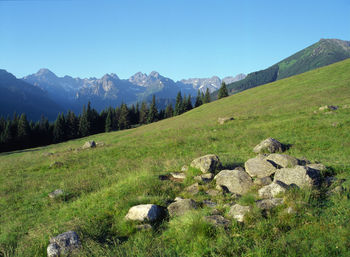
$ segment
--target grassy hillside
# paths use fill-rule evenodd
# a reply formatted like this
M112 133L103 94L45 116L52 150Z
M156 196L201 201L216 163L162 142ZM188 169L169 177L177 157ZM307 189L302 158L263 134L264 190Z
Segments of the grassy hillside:
M255 87L305 72L341 61L350 57L350 41L346 41L335 39L321 39L320 41L298 52L276 64L266 69L248 74L246 78L228 85L227 87L231 95L232 94L251 88ZM212 97L216 98L218 92L214 92Z
M69 230L77 231L84 246L79 256L280 256L349 256L350 238L349 208L350 170L350 108L341 108L350 104L350 59L326 67L249 90L197 108L180 116L131 130L101 134L56 145L23 151L0 154L0 256L45 256L50 237ZM213 227L200 218L211 211L207 207L191 212L184 216L165 221L152 231L146 232L136 231L134 223L126 222L124 217L131 206L143 203L154 203L165 206L177 196L189 197L182 190L195 181L190 176L182 183L158 180L158 176L173 171L178 171L196 157L211 153L217 154L225 167L240 165L253 156L252 148L266 137L273 137L291 146L286 153L296 157L321 162L327 166L329 173L334 173L337 177L349 179L342 185L347 189L342 193L328 196L318 191L293 191L287 195L287 199L294 199L298 213L293 215L286 215L283 211L291 200L265 217L256 209L244 225L233 221L228 230ZM196 200L210 199L218 203L218 207L226 216L228 209L223 204L231 200L226 196L210 197L201 192L192 198ZM87 140L103 141L103 146L88 150L77 150ZM340 105L340 109L330 114L314 111L325 104ZM67 193L59 200L50 200L47 194L60 187ZM231 116L236 119L223 125L218 125L217 118ZM253 192L239 201L251 204L256 196ZM54 161L63 163L62 167L49 167ZM199 171L189 170L193 174Z

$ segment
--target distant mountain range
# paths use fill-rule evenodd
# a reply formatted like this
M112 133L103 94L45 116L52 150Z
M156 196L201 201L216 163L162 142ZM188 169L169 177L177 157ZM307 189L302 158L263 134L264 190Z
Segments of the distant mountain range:
M350 57L350 41L344 41L336 39L321 39L320 41L308 47L264 70L251 73L247 75L239 74L234 77L228 77L221 79L216 76L209 78L193 78L176 81L161 75L156 71L146 74L139 72L127 79L120 79L115 73L107 74L100 78L74 78L69 76L59 77L47 69L40 69L37 73L26 76L20 80L4 70L0 70L0 115L11 115L14 111L18 113L25 112L30 119L38 120L42 114L54 120L58 112L63 112L70 109L77 113L81 111L82 105L90 101L93 107L100 110L110 106L116 107L122 103L130 104L142 101L151 101L152 95L156 95L158 107L164 108L167 103L173 103L179 90L186 95L196 96L199 89L203 92L209 89L214 100L222 82L226 82L229 93L233 94L251 88L291 76L340 61Z
M337 62L345 59L350 58L350 41L345 41L337 39L321 39L320 41L279 62L266 69L248 74L245 79L232 83L227 86L229 93L232 94L254 87L292 76ZM217 91L212 94L214 98L217 96Z
M211 93L220 88L222 80L220 78L215 76L211 78L193 78L176 82L167 77L161 76L157 71L152 71L149 75L139 72L127 79L121 79L115 74L105 74L101 79L93 78L73 78L69 76L60 77L56 76L53 72L47 69L40 69L37 73L25 76L22 80L40 88L46 92L55 101L76 111L80 110L82 105L91 100L93 106L99 110L103 109L109 106L114 106L119 105L123 102L129 104L144 101L151 101L152 95L156 95L159 104L171 101L176 98L176 96L179 91L186 95L196 96L199 89L202 93L208 88ZM228 82L237 81L245 77L245 74L240 74L235 77L226 77L222 81Z

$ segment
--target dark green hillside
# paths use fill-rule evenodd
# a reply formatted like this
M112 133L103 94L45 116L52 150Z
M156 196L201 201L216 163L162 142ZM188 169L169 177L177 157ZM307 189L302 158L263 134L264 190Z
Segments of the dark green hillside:
M50 237L72 230L77 232L82 244L77 256L199 256L306 256L310 257L349 256L350 238L350 59L328 66L251 89L196 108L179 116L129 130L100 134L45 147L0 154L0 256L45 256ZM308 189L292 189L282 196L285 200L283 204L265 213L256 207L258 187L252 187L248 193L237 199L231 194L207 195L206 190L216 188L215 181L199 184L199 192L195 195L185 192L185 188L195 183L194 176L202 172L192 168L186 171L186 178L183 182L158 179L162 175L181 170L182 165L189 165L193 159L206 154L217 154L226 170L243 165L250 158L257 157L252 150L262 139L273 137L289 146L285 153L300 159L307 159L314 163L321 162L327 167L322 173L323 178L333 176L338 180L329 187L324 179L320 188ZM217 204L216 209L220 214L231 222L226 229L212 225L203 218L215 211L204 204L182 216L166 218L148 231L138 231L136 222L125 221L125 217L130 207L140 204L156 204L166 207L178 196L190 198L199 203L209 200ZM238 222L228 214L233 202L253 207L243 224ZM94 140L99 143L96 148L84 150L80 147L88 140ZM48 193L61 188L65 193L56 199L50 199ZM319 111L319 106L334 105L340 107L333 111ZM235 117L223 125L218 124L218 117ZM285 213L290 206L296 212Z
M336 39L321 39L320 41L300 51L276 64L264 70L251 73L243 80L227 85L230 94L232 94L251 88L292 76L308 71L350 58L350 41L344 41ZM213 92L213 96L216 98L217 92Z

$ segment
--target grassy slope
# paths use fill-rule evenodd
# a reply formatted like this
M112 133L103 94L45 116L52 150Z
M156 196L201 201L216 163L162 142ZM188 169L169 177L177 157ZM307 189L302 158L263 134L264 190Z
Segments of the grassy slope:
M212 256L232 255L253 256L348 256L350 228L348 211L350 207L348 193L327 197L316 192L292 192L287 197L287 203L294 206L296 201L288 201L294 199L306 201L306 205L297 205L298 215L287 216L278 210L264 218L255 210L244 227L234 222L228 231L214 228L204 222L201 217L210 211L205 208L162 224L153 232L136 232L133 224L125 222L123 218L131 206L140 203L155 203L166 206L168 201L179 195L185 186L194 182L189 178L183 184L157 180L158 175L177 170L198 156L210 153L217 153L226 167L241 165L249 158L254 156L251 149L263 139L270 136L292 145L287 153L297 157L305 157L312 161L320 161L339 177L350 178L350 128L350 109L339 109L333 114L313 113L319 106L327 104L341 105L350 104L350 59L326 67L249 90L203 106L178 117L130 130L103 134L37 149L0 155L0 256L45 256L49 237L68 230L77 230L83 242L82 256ZM88 139L105 142L105 146L91 150L75 151ZM57 188L63 188L67 193L64 199L52 201L46 195ZM224 125L217 125L217 117L234 116L235 120ZM211 198L219 204L219 208L227 213L222 204L228 200L223 197ZM50 164L55 161L63 162L64 166L60 168L49 168ZM240 201L250 203L255 197L253 193ZM201 193L194 199L199 200L209 198ZM344 185L348 190L350 186L348 180ZM43 156L48 152L53 152L52 156Z

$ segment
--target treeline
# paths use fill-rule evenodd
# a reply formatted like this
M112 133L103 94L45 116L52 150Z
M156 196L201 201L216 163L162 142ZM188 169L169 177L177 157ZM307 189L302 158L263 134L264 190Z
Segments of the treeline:
M153 96L152 102L148 104L144 102L129 106L122 104L115 108L110 107L98 113L95 109L91 108L90 101L86 106L84 105L82 113L77 116L73 111L68 111L66 114L60 113L54 122L49 122L46 117L42 117L40 121L35 122L27 120L26 114L17 115L15 112L12 118L8 118L0 117L0 152L4 152L9 151L41 146L56 143L100 133L126 129L137 126L154 122L181 114L210 101L210 95L208 89L205 94L199 91L195 100L188 96L182 96L180 91L177 96L175 106L168 104L165 109L159 110L157 109L155 96Z

